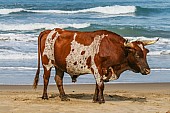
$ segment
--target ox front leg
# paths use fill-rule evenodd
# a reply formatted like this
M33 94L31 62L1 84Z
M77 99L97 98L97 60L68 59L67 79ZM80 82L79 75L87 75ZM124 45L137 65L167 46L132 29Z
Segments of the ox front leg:
M93 102L98 102L99 104L104 103L105 103L104 96L103 97L104 85L103 77L102 74L103 76L102 69L99 65L98 70L94 65L93 67L95 68L92 68L92 71L94 75L96 82L96 86L95 93L93 98Z
M70 100L66 94L65 93L63 86L63 80L64 72L59 69L55 68L56 70L55 80L60 94L61 101L70 101Z
M99 102L98 95L99 95L99 91L97 83L96 82L95 94L93 96L93 102L95 103Z
M44 68L44 73L43 77L44 81L44 88L43 92L42 99L48 99L47 90L48 85L50 76L51 69L47 70L45 66Z
M105 103L104 96L103 97L104 86L104 82L103 81L99 83L96 83L95 93L93 97L93 102L96 103L98 102L99 104L104 103Z

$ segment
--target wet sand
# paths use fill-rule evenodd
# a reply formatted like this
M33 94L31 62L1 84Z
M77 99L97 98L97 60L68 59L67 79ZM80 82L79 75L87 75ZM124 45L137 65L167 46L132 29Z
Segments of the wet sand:
M92 103L92 99L95 87L95 84L84 84L82 85L78 84L68 85L64 85L65 91L69 97L71 101L60 101L58 90L55 85L50 85L48 89L49 100L43 100L41 99L43 88L44 87L40 85L37 90L33 90L31 85L0 85L0 113L100 113L104 112L107 113L163 113L170 113L170 83L132 83L124 84L106 84L104 94L106 102L104 104Z

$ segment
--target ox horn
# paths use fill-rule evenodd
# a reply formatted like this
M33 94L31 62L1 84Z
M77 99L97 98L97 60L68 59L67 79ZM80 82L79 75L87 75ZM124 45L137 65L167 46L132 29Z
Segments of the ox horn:
M144 40L140 42L143 42L144 46L146 45L150 45L156 43L159 39L159 38L155 40Z
M125 48L126 47L128 47L132 48L133 47L133 43L129 42L128 43L128 38L124 43Z

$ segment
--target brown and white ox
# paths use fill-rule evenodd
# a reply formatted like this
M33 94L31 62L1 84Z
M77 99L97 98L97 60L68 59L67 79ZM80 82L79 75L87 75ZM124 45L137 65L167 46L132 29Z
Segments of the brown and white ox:
M146 75L150 73L150 69L146 60L146 56L149 51L145 47L144 45L153 44L158 40L144 41L139 41L127 42L124 38L117 34L109 31L104 30L100 30L92 32L86 32L72 31L56 28L52 30L46 30L40 33L38 40L38 67L33 86L36 90L38 84L40 69L40 55L44 71L44 87L42 99L48 99L47 92L47 88L50 76L51 67L55 67L56 73L55 80L59 90L61 100L69 100L64 91L63 86L63 80L64 72L68 73L71 77L73 82L76 82L76 78L80 75L85 74L93 74L96 81L96 86L95 93L93 98L93 102L105 103L103 95L104 86L104 82L107 81L118 79L121 73L126 70L132 70L132 71Z

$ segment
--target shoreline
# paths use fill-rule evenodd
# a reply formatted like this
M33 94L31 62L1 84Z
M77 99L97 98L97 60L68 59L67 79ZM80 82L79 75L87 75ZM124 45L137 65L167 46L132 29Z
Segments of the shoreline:
M132 89L132 90L136 89L137 90L148 90L145 88L147 88L151 90L155 90L154 89L150 89L151 87L156 88L156 90L164 90L169 89L170 91L170 87L168 88L165 86L170 86L170 82L159 82L155 83L105 83L105 89L107 90L106 88L108 87L114 89L114 88L116 89L120 88L124 90L128 88ZM32 85L2 85L4 84L0 85L0 89L1 91L4 90L35 90L32 87ZM90 91L91 90L91 86L95 87L95 84L78 84L80 83L76 84L76 83L74 84L63 84L66 89L70 89L71 87L74 88L79 88L77 89L82 90L78 87L85 87L87 89L88 87ZM49 88L53 90L58 90L56 85L54 84L49 84L48 87ZM41 90L43 89L43 85L38 85L36 90Z
M70 99L70 101L61 101L59 97L59 93L56 85L49 85L48 89L48 93L49 99L47 100L42 100L41 98L43 89L43 85L38 85L37 90L34 90L31 85L0 85L0 113L34 113L32 112L41 113L59 113L57 112L66 113L97 113L102 112L109 113L113 112L118 113L137 113L135 112L144 113L170 113L170 83L116 83L112 84L108 83L110 84L105 84L104 96L106 101L104 104L92 103L92 100L95 88L95 84L79 84L63 85L66 93Z

